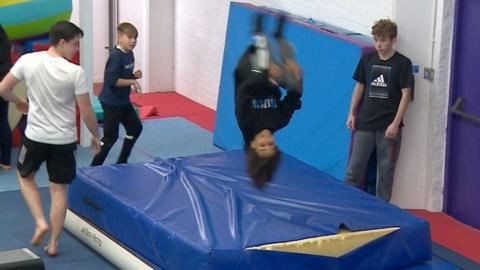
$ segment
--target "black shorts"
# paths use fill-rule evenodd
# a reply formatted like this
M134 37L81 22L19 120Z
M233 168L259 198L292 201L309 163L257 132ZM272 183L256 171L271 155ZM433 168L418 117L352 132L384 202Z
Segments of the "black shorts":
M43 162L46 161L46 166L50 181L61 184L70 184L75 177L76 173L76 143L61 145L47 144L33 141L23 136L22 141L22 145L19 152L17 162L17 168L21 176L24 177L28 176L32 172L37 171Z

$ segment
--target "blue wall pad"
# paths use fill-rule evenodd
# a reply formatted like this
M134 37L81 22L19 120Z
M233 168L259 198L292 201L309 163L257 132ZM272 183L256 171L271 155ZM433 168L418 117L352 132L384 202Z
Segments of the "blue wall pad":
M164 160L158 159L146 163L111 165L78 169L76 180L69 186L69 208L116 240L160 269L349 269L400 269L431 260L431 244L429 227L427 222L344 183L290 156L285 154L277 174L264 190L255 189L245 171L245 156L243 150L237 150ZM244 250L254 246L337 234L340 228L346 228L352 231L361 231L400 226L399 230L367 243L339 257L324 256L265 250Z
M339 179L343 179L346 167L350 142L350 133L345 126L348 113L350 100L354 84L352 76L362 52L373 49L372 44L365 41L365 37L345 30L335 33L339 28L329 27L325 24L297 18L291 20L286 24L285 35L295 46L297 55L297 60L304 70L304 82L303 107L295 113L288 127L279 131L275 136L282 151L287 153ZM234 91L233 72L238 60L245 49L251 42L251 35L253 15L257 12L265 13L265 32L274 32L276 12L250 5L231 2L230 7L217 108L214 137L214 144L226 150L239 149L243 147L243 141L234 113Z
M98 121L102 122L104 120L103 109L99 100L97 96L93 95L92 96L91 100L92 106L92 108L96 116L97 120Z

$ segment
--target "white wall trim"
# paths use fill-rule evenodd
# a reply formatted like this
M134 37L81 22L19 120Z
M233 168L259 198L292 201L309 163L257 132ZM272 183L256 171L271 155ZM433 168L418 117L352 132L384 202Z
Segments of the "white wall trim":
M149 44L150 26L149 22L150 18L150 2L153 0L147 0L144 5L142 11L143 14L142 19L142 26L144 29L145 37L143 37L144 42L142 43L144 55L143 58L143 62L144 70L142 70L143 78L142 78L145 85L142 85L142 92L151 92L151 86L149 78L150 78L150 57Z
M80 63L84 70L86 82L86 85L89 86L89 93L91 97L93 94L93 28L93 22L91 14L92 14L93 6L92 0L83 0L79 2L79 15L80 27L84 31L84 35L81 40L80 51ZM91 134L86 126L82 120L80 127L80 142L81 146L86 147L90 146L91 142Z
M426 165L429 170L426 178L431 179L431 185L425 197L426 204L426 208L431 211L443 211L445 172L446 142L446 134L448 115L448 109L450 90L452 46L453 37L454 19L455 1L438 1L436 23L437 30L434 37L436 42L435 43L432 66L435 71L435 76L432 90L430 93L430 102L431 100L429 123L430 123L429 138L432 138L429 151L432 157L431 162Z

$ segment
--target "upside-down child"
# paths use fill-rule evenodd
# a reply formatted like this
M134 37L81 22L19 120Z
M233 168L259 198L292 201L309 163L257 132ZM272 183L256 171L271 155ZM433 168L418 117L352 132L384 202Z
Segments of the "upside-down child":
M235 112L238 124L244 138L244 147L247 157L247 172L254 182L255 186L262 187L272 178L279 163L281 154L275 142L273 133L287 125L295 111L301 108L301 98L303 89L302 80L303 75L301 69L295 61L293 48L285 39L282 32L286 17L281 15L278 22L278 26L274 34L276 44L270 44L263 32L262 22L263 16L257 14L254 35L254 41L243 53L235 69ZM277 45L280 56L274 59L273 50L273 45ZM281 99L281 87L287 91L285 97Z

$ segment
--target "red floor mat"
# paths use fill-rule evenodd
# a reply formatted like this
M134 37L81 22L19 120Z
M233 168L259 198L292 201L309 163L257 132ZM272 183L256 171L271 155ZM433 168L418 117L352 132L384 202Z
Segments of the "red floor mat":
M213 111L211 112L206 112L201 114L195 115L190 115L184 116L184 118L212 132L214 131L215 112Z
M146 105L144 106L138 107L139 117L141 119L147 119L153 117L155 117L157 113L156 110L156 106L152 105Z
M443 213L435 212L431 212L423 210L408 210L413 214L429 221L431 230L432 240L433 241L458 253L465 257L470 259L480 264L480 231L470 226L466 225Z
M130 97L133 104L139 107L140 115L140 119L146 119L170 117L183 117L192 122L212 132L214 131L215 111L191 100L175 92L156 92L152 93L148 93L140 95L132 94ZM98 96L102 87L102 83L94 84L93 93ZM153 105L155 107L155 114L151 115L152 107ZM144 115L141 113L146 113L149 115Z
M157 111L161 117L183 116L190 115L197 115L205 113L210 113L214 111L187 98L177 93L173 92L164 92L158 93L148 93L141 95L132 94L131 99L132 103L140 106L149 105L154 105L157 107Z
M159 117L172 117L181 116L198 125L208 130L213 132L215 117L215 111L210 109L187 98L175 92L159 92L155 93L148 93L141 95L131 94L131 102L139 107L152 105L156 107L156 115Z

